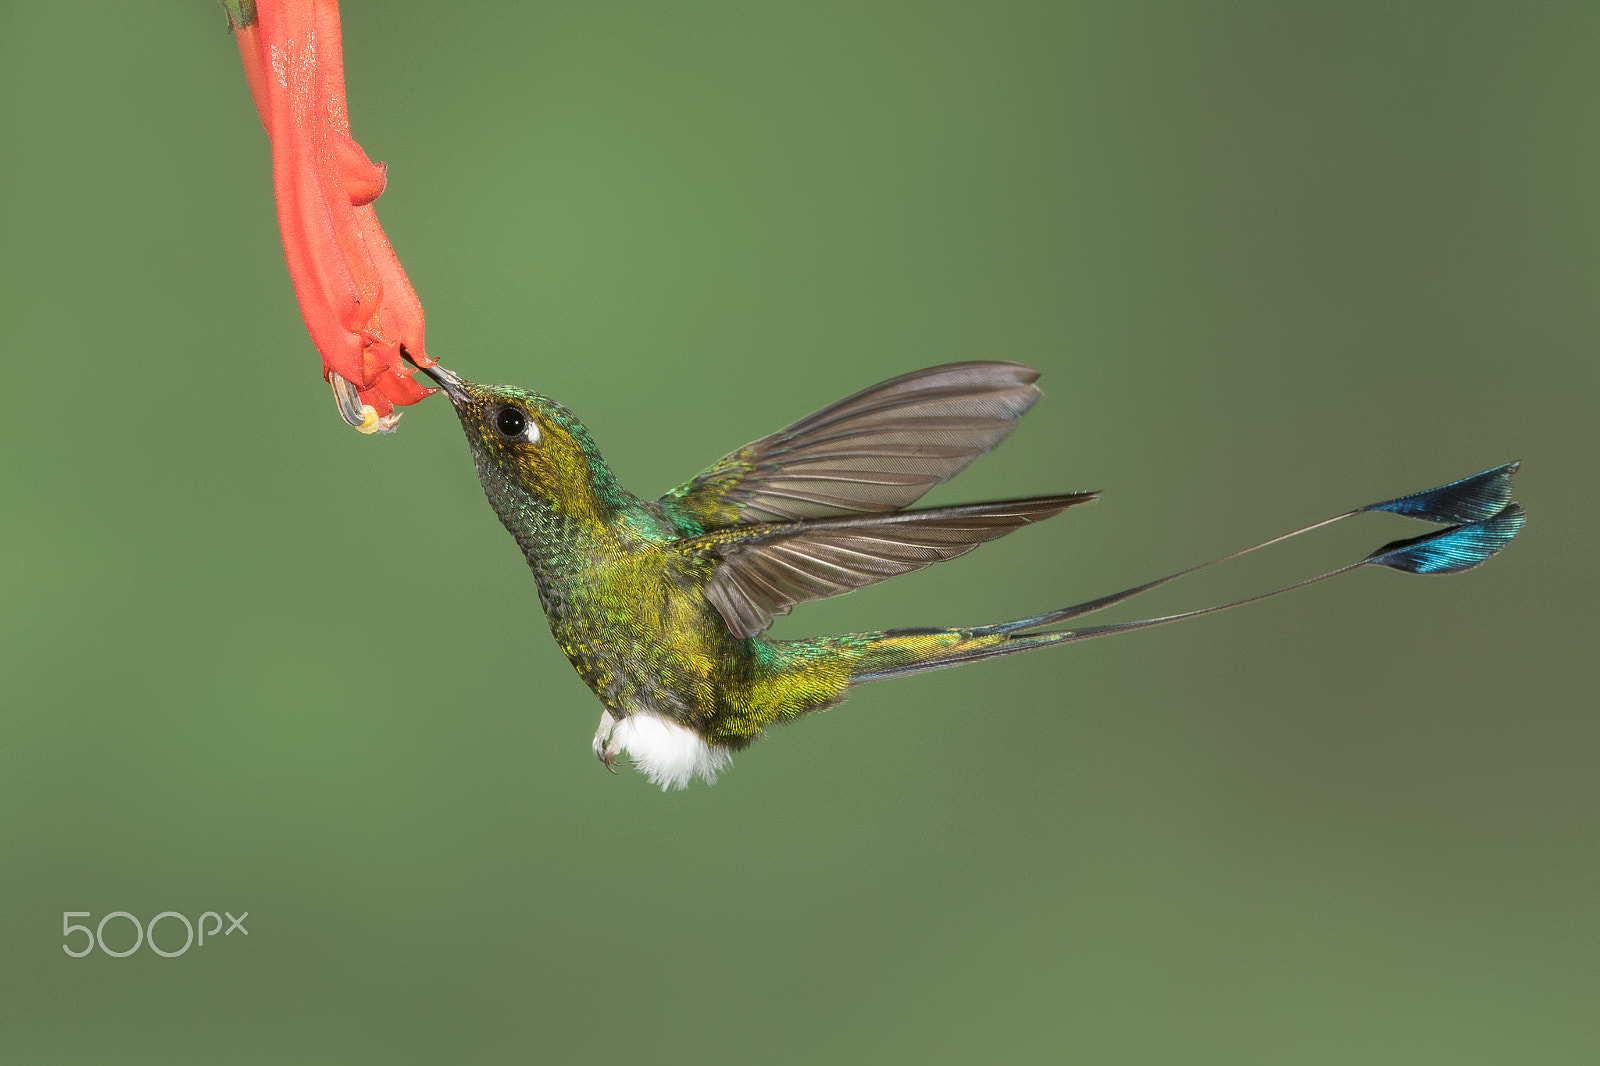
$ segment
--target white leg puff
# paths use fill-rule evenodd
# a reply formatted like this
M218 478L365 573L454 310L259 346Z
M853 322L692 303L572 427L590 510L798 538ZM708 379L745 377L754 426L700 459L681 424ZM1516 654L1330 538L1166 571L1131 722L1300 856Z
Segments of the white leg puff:
M594 743L596 755L609 766L618 752L627 753L636 768L665 791L671 788L685 789L696 775L713 784L718 774L731 765L731 753L712 746L691 730L675 722L648 712L634 712L617 722L609 713L603 715Z

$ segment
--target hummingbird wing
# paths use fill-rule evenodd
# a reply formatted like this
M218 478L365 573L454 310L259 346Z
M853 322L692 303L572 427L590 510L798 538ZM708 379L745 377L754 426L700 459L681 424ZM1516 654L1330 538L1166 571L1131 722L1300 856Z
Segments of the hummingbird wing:
M677 542L680 552L714 554L719 560L704 593L737 637L748 638L767 629L776 615L787 614L793 605L838 595L965 554L980 544L1055 515L1072 505L1094 499L1097 492L1084 492L1042 497L904 511L885 514L744 525Z
M1041 394L1033 384L1039 372L1017 363L972 360L912 372L872 386L726 456L659 501L686 531L698 533L743 524L895 511L908 505L1002 442Z

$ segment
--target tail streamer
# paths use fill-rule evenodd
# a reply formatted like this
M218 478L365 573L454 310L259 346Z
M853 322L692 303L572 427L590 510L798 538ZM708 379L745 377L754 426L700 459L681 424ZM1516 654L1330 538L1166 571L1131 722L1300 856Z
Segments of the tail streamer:
M1521 505L1511 500L1513 477L1521 463L1514 462L1432 489L1358 508L1230 554L1112 594L1028 618L957 631L963 640L920 661L868 664L852 679L858 682L904 676L1056 644L1077 642L1207 615L1278 596L1371 565L1422 575L1457 573L1478 566L1505 547L1521 531L1527 517ZM1269 592L1185 612L1131 621L1048 631L1048 627L1109 608L1167 583L1360 514L1379 511L1450 525L1434 532L1386 544L1361 560ZM881 635L890 640L938 632L933 630L893 630Z

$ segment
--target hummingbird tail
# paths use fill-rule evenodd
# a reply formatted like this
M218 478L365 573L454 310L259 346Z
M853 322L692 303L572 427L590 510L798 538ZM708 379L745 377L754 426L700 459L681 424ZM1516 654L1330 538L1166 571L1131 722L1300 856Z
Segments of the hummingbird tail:
M1416 574L1449 574L1475 567L1503 548L1521 529L1526 519L1522 506L1511 500L1512 476L1521 464L1513 462L1441 487L1358 508L1222 557L1113 594L1028 618L967 629L900 629L869 635L852 667L852 683L905 676L1057 644L1070 643L1202 616L1263 600L1335 577L1370 564ZM1272 591L1190 611L1132 621L1041 632L1051 626L1108 608L1176 579L1368 511L1383 511L1450 525L1422 536L1390 542L1358 561Z

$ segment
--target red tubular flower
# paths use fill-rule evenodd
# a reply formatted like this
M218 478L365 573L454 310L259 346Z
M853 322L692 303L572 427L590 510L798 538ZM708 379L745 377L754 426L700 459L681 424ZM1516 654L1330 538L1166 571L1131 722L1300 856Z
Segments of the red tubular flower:
M433 365L424 348L424 316L419 302L370 205L385 189L385 165L372 163L349 134L337 0L259 0L228 5L254 103L272 142L273 179L281 234L296 297L344 418L365 432L388 431L399 417L393 406L412 404L438 390L418 385L400 353L420 365Z

